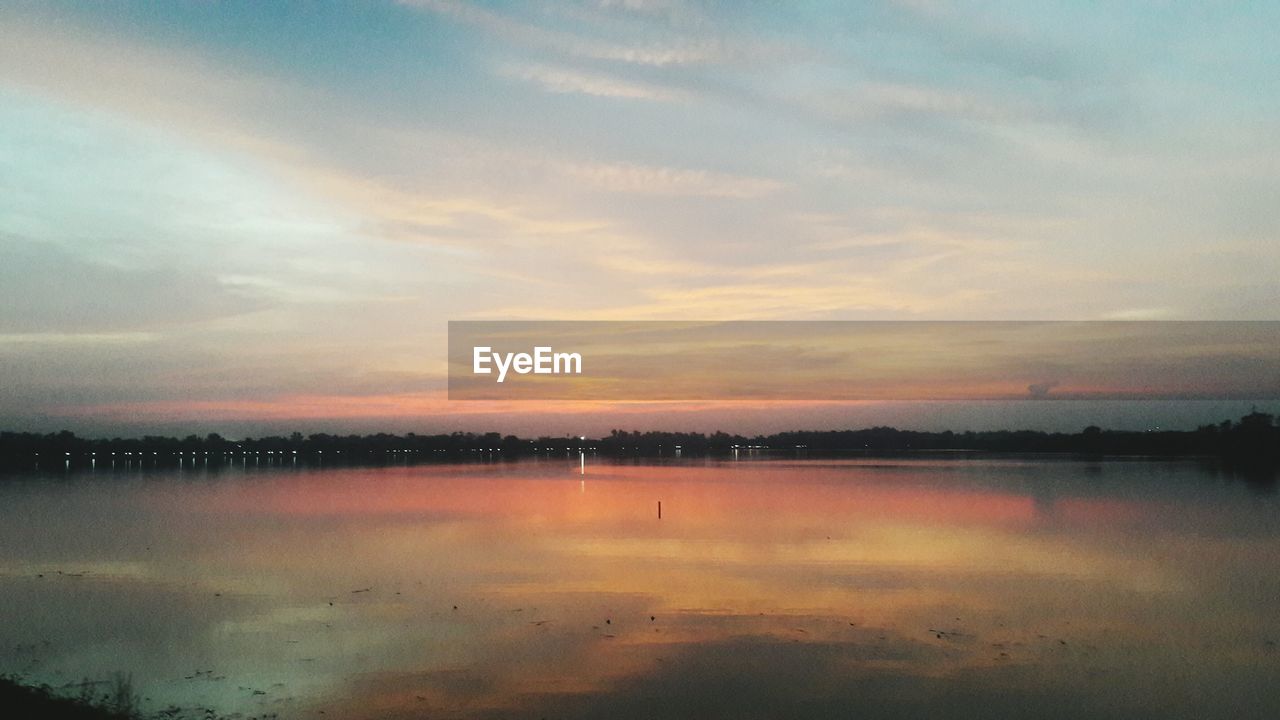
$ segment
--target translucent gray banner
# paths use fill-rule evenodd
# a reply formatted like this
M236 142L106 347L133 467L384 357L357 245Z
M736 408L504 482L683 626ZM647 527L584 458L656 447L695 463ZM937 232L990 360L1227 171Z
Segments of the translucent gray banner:
M705 400L832 400L1273 399L1280 398L1280 322L1189 321L1185 322L935 322L789 321L675 322L455 321L449 323L449 399L454 400L540 400L640 401Z

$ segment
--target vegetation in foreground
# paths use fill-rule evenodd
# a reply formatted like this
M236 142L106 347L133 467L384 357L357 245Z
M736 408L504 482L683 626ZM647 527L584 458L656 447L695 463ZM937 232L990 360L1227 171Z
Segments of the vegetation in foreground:
M126 674L118 674L106 681L85 681L59 690L47 685L35 685L13 676L0 676L0 717L27 720L180 720L184 718L204 720L222 720L222 716L209 709L171 707L151 713L144 713L130 676ZM269 715L246 720L267 720L275 715Z
M73 696L66 696L56 693L50 686L35 686L24 684L11 677L0 677L0 716L36 720L133 720L138 717L137 696L133 691L130 679L122 675L107 683L96 683L88 682L81 684L79 693Z

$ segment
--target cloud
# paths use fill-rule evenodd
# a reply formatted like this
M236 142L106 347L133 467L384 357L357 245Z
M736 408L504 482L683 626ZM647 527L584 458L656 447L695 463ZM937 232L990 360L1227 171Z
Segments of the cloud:
M666 40L654 43L640 42L623 43L597 40L566 31L554 30L523 22L469 3L446 0L400 0L400 4L432 11L477 28L487 33L524 45L553 51L577 57L657 67L711 63L722 59L725 53L721 42L713 38Z
M656 285L651 281L640 288L643 301L632 303L616 303L575 309L572 320L676 320L699 319L732 320L767 320L864 317L908 317L951 312L969 305L981 292L965 290L941 292L913 290L887 279L845 276L838 282L813 282L814 275L770 280L727 272L732 279L716 281L716 273L694 274L681 278L680 284ZM563 316L563 309L541 304L526 303L522 305L496 307L483 317L543 319ZM760 275L749 270L746 275Z
M566 164L563 168L569 175L588 183L592 188L614 192L648 195L693 196L732 198L757 198L776 193L785 187L783 183L774 179L719 173L710 171L623 163L613 164Z
M675 101L686 97L681 92L651 85L631 82L607 75L596 73L589 73L562 67L537 64L511 64L499 66L497 73L502 76L532 82L548 92L559 94L581 94L602 97L656 101Z
M250 121L262 118L252 108L279 110L284 98L302 105L316 102L316 95L303 88L273 79L251 66L227 67L196 54L107 36L96 29L83 29L73 22L39 23L5 15L0 22L0 79L16 88L71 98L92 108L118 111L154 124L172 123L185 134L202 133L227 141L246 141L253 138Z
M498 249L497 245L520 244L554 245L570 240L596 236L608 230L609 223L605 220L557 214L544 207L534 207L514 196L504 200L477 194L444 195L405 188L384 181L321 168L311 168L311 172L298 181L308 183L314 191L360 211L376 236L391 239L416 241L449 246L466 256Z
M1102 319L1109 320L1127 320L1132 321L1139 320L1158 320L1170 317L1176 314L1169 308L1127 308L1102 314Z
M1007 121L1014 118L1027 115L1026 111L1016 112L1011 108L1008 100L1000 101L969 91L915 84L874 82L862 84L847 100L849 104L848 111L854 114L865 113L869 115L897 112L931 114L991 121Z
M1047 382L1035 383L1028 386L1028 392L1030 396L1035 399L1044 399L1048 397L1050 391L1061 384L1057 381L1045 381Z
M131 342L150 337L149 330L227 318L263 308L262 301L225 286L204 269L121 266L86 258L48 242L29 241L0 235L0 304L5 310L0 316L0 337L25 344L36 342L84 343Z
M40 332L36 333L0 333L0 347L20 345L87 346L110 344L132 344L156 342L162 338L159 334L151 332L82 333Z
M985 68L1008 76L1054 82L1062 82L1076 78L1086 71L1091 63L1099 62L1098 53L1083 54L1071 52L1060 44L1055 34L1042 32L1028 25L1028 18L1032 13L1018 17L1018 13L984 12L930 0L894 0L893 4L901 10L897 19L907 23L911 34L924 40L932 51L940 53L950 63Z

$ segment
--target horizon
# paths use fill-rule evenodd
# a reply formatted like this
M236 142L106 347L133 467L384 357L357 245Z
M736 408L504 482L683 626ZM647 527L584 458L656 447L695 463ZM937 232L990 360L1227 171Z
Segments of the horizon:
M1131 434L1158 432L1189 433L1239 422L1246 417L1261 415L1275 419L1275 415L1253 404L1247 414L1189 428L1156 426L1137 429L1118 428L1092 423L1074 430L1048 430L1011 426L995 427L988 429L925 429L879 424L875 425L791 428L769 432L753 433L730 432L718 428L714 430L663 430L614 427L608 433L518 434L490 430L464 429L427 433L413 431L395 432L379 431L346 433L317 431L311 432L295 429L266 434L236 436L213 431L202 433L145 434L130 436L86 436L64 428L50 432L26 431L0 428L0 433L50 437L70 432L78 439L95 442L120 440L131 441L153 438L160 440L215 440L233 442L288 438L306 440L319 436L335 438L369 438L378 436L435 438L453 435L514 437L522 441L555 440L582 438L588 441L602 440L619 433L634 435L685 435L709 437L719 435L745 439L767 438L788 434L806 434L862 433L877 430L930 435L952 434L956 435L1014 433L1032 433L1050 435L1080 435L1094 428L1104 433Z

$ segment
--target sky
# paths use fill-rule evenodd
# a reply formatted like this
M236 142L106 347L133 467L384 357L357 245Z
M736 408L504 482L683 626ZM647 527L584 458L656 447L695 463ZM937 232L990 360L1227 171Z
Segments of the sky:
M1093 320L1280 319L1280 49L1271 37L1280 20L1276 3L710 3L628 0L514 4L417 0L397 3L5 3L0 9L0 427L94 433L319 430L577 432L628 426L759 432L802 426L879 424L979 429L1013 422L1054 429L1108 421L1120 426L1211 422L1249 408L1241 403L993 406L775 404L769 407L450 403L444 398L447 320Z

